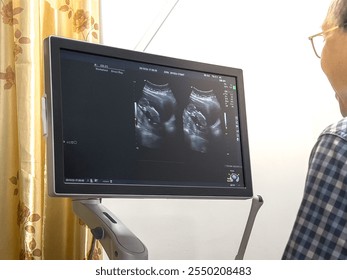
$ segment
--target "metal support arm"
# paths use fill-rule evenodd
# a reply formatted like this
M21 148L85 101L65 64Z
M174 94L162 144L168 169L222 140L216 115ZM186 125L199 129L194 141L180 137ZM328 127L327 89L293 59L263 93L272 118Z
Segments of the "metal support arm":
M254 223L257 214L260 208L263 204L264 203L263 198L259 195L253 197L250 211L246 225L242 239L240 245L239 250L235 258L235 260L242 260L244 257L245 252L249 239Z
M99 240L104 248L110 260L148 260L148 252L145 246L126 226L105 207L101 203L101 199L83 199L81 200L73 200L73 209L77 216L79 217L87 224L95 238Z

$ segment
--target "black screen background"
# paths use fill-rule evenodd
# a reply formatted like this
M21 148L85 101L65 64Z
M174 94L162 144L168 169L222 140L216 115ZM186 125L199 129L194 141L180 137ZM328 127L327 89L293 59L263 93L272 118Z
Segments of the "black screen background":
M109 183L127 183L139 185L185 185L231 187L226 179L231 169L241 174L240 181L236 186L243 186L242 165L242 159L240 143L236 141L236 128L232 126L227 136L223 136L220 140L213 142L206 153L201 153L191 150L184 141L182 119L182 113L188 102L192 85L204 91L213 89L222 108L220 117L223 121L223 113L227 111L228 123L232 123L237 115L237 109L224 108L223 85L217 79L203 78L203 74L181 70L169 69L186 74L182 77L163 73L164 67L153 65L144 65L148 68L157 69L157 72L138 69L142 64L71 52L63 51L69 54L62 55L61 64L63 127L64 165L64 178L70 180L81 180L85 183L95 179ZM146 80L159 84L168 83L174 94L177 102L176 115L176 124L177 132L175 136L167 138L160 149L151 149L138 145L135 130L135 103L139 100ZM116 74L109 71L97 71L95 65L104 65L106 62L109 67L118 66L125 71L121 74ZM227 77L235 83L235 79Z

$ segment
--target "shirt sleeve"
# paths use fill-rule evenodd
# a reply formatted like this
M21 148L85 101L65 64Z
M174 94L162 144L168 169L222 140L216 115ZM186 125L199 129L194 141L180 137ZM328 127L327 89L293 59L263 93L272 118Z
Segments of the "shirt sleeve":
M296 219L293 229L283 255L282 259L347 259L347 143L345 139L333 134L323 134L318 140L311 153L306 181L304 194Z

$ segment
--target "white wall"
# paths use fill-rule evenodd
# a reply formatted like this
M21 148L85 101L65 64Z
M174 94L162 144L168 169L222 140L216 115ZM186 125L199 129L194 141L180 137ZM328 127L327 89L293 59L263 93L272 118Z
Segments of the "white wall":
M319 133L329 124L340 119L337 103L332 90L320 68L320 62L313 53L308 36L320 31L320 26L325 16L329 0L293 0L289 1L267 0L213 0L209 1L195 0L180 0L177 6L149 46L146 52L229 66L243 69L244 75L254 190L256 194L261 194L266 202L260 211L245 255L245 259L280 259L294 221L303 191L309 153ZM103 203L119 217L148 247L150 259L233 259L237 252L247 217L251 201L155 200L105 199ZM134 49L160 12L170 0L132 0L122 1L101 0L103 40L104 44L123 48Z

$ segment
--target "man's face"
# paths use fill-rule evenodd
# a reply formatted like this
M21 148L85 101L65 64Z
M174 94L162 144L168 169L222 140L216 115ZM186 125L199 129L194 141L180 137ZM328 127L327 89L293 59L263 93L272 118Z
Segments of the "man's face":
M330 32L327 32L325 40L325 45L322 52L321 59L321 66L323 70L331 84L336 94L336 97L339 103L341 113L344 117L347 116L347 32L342 31L342 27ZM327 30L334 26L323 25L323 31Z

